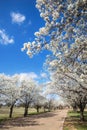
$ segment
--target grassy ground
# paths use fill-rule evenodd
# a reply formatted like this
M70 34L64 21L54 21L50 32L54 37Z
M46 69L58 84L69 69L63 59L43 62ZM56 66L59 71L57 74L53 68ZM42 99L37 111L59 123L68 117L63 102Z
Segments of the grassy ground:
M9 107L1 107L0 110L0 122L4 120L10 119L9 118ZM13 116L12 117L14 118L19 117L23 117L24 109L23 107L14 107L13 112ZM36 110L37 109L31 108L28 109L28 114L32 115L30 114L34 115L32 114L38 114ZM43 113L43 108L42 110L41 108L39 113Z
M87 111L84 112L85 120L84 122L80 121L80 113L78 112L69 111L66 119L64 125L64 129L62 130L87 130Z

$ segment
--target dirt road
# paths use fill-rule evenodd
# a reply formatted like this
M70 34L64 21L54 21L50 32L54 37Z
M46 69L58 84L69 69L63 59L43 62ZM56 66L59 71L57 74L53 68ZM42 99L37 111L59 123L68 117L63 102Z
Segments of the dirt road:
M14 119L10 121L6 121L6 122L0 125L0 130L62 130L63 123L65 118L67 114L67 110L59 110L55 112L50 112L38 115L34 115L24 118L20 118Z

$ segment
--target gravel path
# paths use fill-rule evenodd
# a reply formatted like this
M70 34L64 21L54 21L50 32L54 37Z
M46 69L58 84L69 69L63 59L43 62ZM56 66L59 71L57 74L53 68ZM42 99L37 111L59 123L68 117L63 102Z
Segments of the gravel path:
M10 121L6 121L4 124L0 125L0 130L62 130L63 125L65 117L66 117L67 113L68 110L59 110L55 112L50 112L43 114L38 115L34 115L24 118L20 118L14 119Z

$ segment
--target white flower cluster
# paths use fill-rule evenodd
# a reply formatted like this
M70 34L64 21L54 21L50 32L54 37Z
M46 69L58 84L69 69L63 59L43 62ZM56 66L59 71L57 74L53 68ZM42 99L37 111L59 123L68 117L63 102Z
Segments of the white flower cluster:
M30 42L24 44L24 46L22 49L22 50L26 50L28 55L31 57L35 54L40 52L40 50L47 49L51 50L55 56L56 54L57 56L57 51L58 53L60 52L64 53L68 51L66 50L69 44L74 43L78 39L79 41L79 37L83 35L85 36L83 37L87 37L87 12L87 0L75 0L74 2L71 0L65 0L67 1L61 0L41 0L36 0L36 6L40 12L40 16L45 20L45 26L41 28L40 28L38 32L35 32L35 37L36 35L35 41L30 43Z

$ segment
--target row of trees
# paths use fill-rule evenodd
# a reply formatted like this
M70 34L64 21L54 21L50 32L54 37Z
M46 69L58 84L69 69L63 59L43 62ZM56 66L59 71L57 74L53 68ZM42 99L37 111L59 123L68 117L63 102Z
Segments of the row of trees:
M50 72L50 83L48 84L47 85L50 90L51 93L56 93L61 96L65 99L74 107L78 107L80 110L81 116L81 120L84 120L84 114L83 116L84 109L87 103L87 0L36 0L36 6L40 12L40 16L42 17L45 22L45 26L41 28L40 28L38 32L35 32L35 40L32 42L24 43L24 48L23 46L22 50L26 50L28 55L31 57L35 54L40 52L41 50L46 49L50 50L53 53L49 55L51 56L47 56L46 62L46 66L48 71L49 74Z
M59 104L52 99L47 99L45 94L45 96L44 97L43 91L43 87L38 84L34 79L29 78L25 76L25 77L20 78L20 74L18 75L9 76L4 74L0 74L0 104L7 106L11 107L10 108L9 115L10 119L12 117L13 109L15 105L21 107L19 106L23 106L24 108L24 116L25 118L28 114L28 108L32 107L36 108L37 112L39 112L39 109L42 108L44 109L44 113L47 108L49 112L50 110L58 107L61 103Z
M9 117L11 118L12 116L13 108L15 104L19 105L23 105L25 109L24 114L24 116L27 116L28 112L28 109L31 103L34 103L36 105L38 104L39 105L43 104L46 100L42 95L41 97L41 91L42 91L38 85L35 80L26 78L22 78L24 79L20 80L20 75L9 76L2 74L0 74L0 99L2 104L5 104L10 106L10 110ZM39 101L40 98L42 98L42 101Z
M51 93L56 93L61 96L68 101L70 105L75 109L75 108L79 108L81 115L81 120L84 120L84 116L83 113L87 103L87 66L86 61L87 57L86 52L87 54L87 42L83 48L83 43L81 46L81 43L77 44L76 47L71 47L68 53L64 58L63 61L60 59L59 60L56 58L50 59L52 58L48 58L46 62L47 62L48 69L50 70L50 77L51 79L48 85L47 86ZM80 59L81 58L83 59Z

